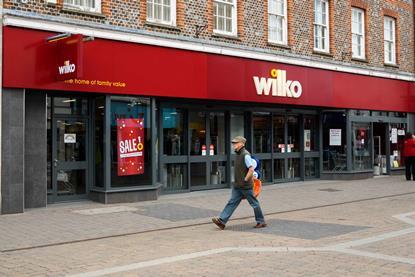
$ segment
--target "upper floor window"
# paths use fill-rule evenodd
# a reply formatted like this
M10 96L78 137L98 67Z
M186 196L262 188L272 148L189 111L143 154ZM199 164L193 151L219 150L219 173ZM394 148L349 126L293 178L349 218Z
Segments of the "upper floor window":
M175 25L176 23L176 1L174 0L147 0L147 21L152 22L171 25Z
M352 20L351 18L352 24L352 57L356 58L360 58L364 59L365 57L365 42L364 11L356 8L352 8Z
M287 0L269 0L268 5L269 23L268 21L269 31L269 41L278 43L283 44L287 44Z
M396 44L395 19L390 17L385 16L384 19L384 61L385 63L394 64L396 63Z
M236 0L213 0L213 28L215 33L225 34L230 35L237 36L237 23Z
M314 3L315 16L314 17L314 49L320 51L329 52L329 4L328 0L315 0Z
M79 9L83 11L96 12L101 12L101 1L99 0L64 0L64 5L73 8Z

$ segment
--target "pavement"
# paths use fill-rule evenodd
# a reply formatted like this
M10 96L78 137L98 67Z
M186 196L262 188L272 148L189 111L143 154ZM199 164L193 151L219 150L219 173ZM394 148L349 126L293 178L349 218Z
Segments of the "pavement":
M111 205L89 202L75 202L50 205L46 208L28 210L22 214L0 216L0 276L195 276L239 276L238 265L246 276L415 276L415 182L404 180L404 176L385 176L365 180L343 181L308 181L265 186L259 199L268 224L267 228L255 230L253 212L248 203L243 200L223 232L211 223L211 217L218 215L230 196L230 189L203 191L162 196L156 201Z

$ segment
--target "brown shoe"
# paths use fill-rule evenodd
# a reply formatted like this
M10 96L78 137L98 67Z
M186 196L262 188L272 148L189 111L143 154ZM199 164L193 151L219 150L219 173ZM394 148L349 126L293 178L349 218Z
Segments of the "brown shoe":
M258 223L253 227L256 228L262 228L267 227L267 224L265 223Z
M225 224L222 223L219 218L212 218L212 222L215 223L222 231L225 227Z

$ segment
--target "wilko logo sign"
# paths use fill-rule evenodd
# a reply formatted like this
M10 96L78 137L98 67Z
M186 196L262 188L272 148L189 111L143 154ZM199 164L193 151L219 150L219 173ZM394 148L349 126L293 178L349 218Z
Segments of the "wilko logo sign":
M55 73L57 80L63 81L82 77L82 70L83 48L83 35L72 35L68 37L57 41L57 55L56 62Z
M267 96L270 95L276 97L284 97L299 98L302 93L302 87L299 81L286 80L286 70L281 70L273 69L269 72L272 78L259 77L255 76L253 78L255 84L256 90L258 95L263 95Z
M60 76L61 75L65 74L74 73L76 70L76 65L72 63L72 65L68 59L67 61L65 61L63 66L59 66L58 68Z

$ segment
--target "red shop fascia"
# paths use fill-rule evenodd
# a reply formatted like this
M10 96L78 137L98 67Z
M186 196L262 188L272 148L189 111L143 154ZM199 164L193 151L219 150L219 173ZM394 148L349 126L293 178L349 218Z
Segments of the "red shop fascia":
M102 93L223 101L233 101L338 108L411 112L415 110L415 91L413 82L401 80L383 78L258 60L141 44L99 39L83 44L78 50L78 56L72 60L58 60L59 52L66 51L56 43L47 42L46 38L56 35L56 33L6 26L3 30L4 41L3 50L3 86L9 88L17 88ZM70 73L65 77L59 76L59 73Z

